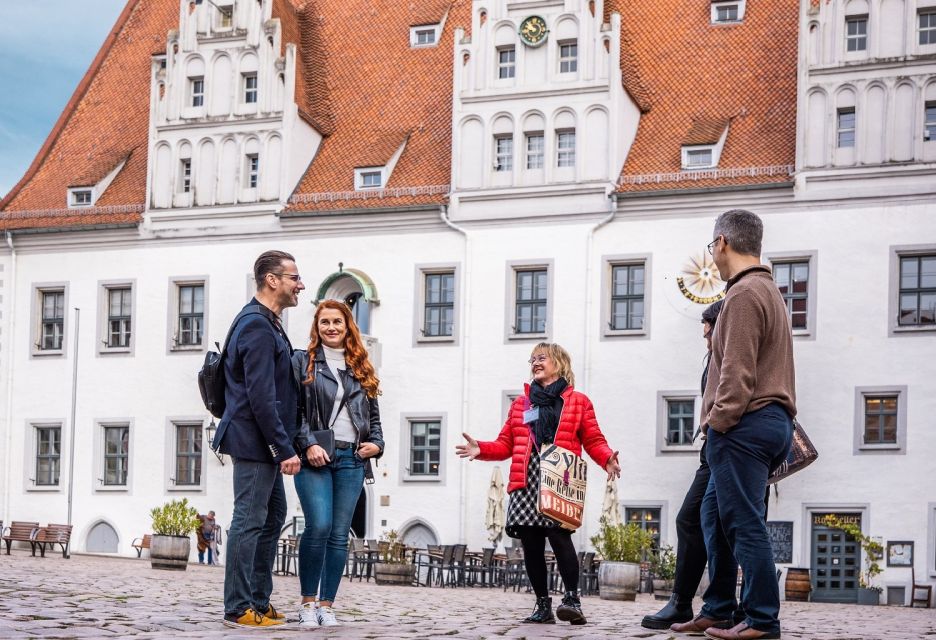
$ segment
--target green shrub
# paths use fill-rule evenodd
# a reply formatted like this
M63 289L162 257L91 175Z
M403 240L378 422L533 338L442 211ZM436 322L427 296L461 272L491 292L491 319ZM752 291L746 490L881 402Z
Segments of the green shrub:
M380 540L380 562L387 564L402 564L406 562L405 555L405 546L396 530L392 529L382 533Z
M602 517L600 532L589 540L603 559L609 561L639 563L643 558L644 553L653 547L653 535L635 523L611 525Z
M675 578L676 566L676 555L673 551L672 545L662 545L660 549L654 551L650 558L651 570L655 578L661 580L672 580Z
M829 514L823 518L823 524L829 527L839 529L859 542L864 553L864 563L865 569L859 575L859 586L880 593L884 588L872 584L873 579L883 571L878 562L883 558L883 545L863 533L858 525L846 522L834 515Z
M198 517L198 511L193 507L189 506L187 498L180 500L173 500L160 507L153 508L150 512L152 520L153 535L180 536L188 536L197 530L201 523Z

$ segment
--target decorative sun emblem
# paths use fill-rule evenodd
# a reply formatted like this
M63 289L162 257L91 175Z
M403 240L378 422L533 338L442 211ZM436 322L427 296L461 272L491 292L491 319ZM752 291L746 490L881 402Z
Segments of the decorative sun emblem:
M545 21L542 17L533 15L526 18L521 24L519 30L519 35L522 41L528 46L533 47L537 47L543 44L547 40L548 29Z
M717 267L711 257L704 252L690 257L681 270L681 275L675 279L682 295L696 304L710 304L725 297L725 283L721 278Z

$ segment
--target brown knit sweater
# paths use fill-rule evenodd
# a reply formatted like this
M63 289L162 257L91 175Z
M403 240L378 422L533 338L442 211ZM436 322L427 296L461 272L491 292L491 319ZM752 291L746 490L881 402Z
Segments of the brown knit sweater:
M743 270L729 280L724 304L717 321L712 341L712 351L702 409L704 432L708 426L725 433L736 425L743 415L775 402L784 407L791 416L796 416L794 366L791 331L785 305L768 266L758 265Z

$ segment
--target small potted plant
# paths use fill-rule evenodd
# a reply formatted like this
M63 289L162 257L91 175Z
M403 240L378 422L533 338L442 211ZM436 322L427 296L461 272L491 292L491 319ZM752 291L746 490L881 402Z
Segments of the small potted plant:
M191 545L190 535L202 524L198 517L198 511L189 505L186 497L181 500L173 500L151 510L153 534L150 551L151 565L154 569L183 570L187 568Z
M667 600L671 597L671 593L673 589L676 569L676 556L671 545L666 544L652 554L651 559L650 566L653 577L653 591L656 599Z
M378 547L379 558L375 568L375 580L377 584L400 585L414 585L416 565L406 559L405 546L396 530L384 531L381 536Z
M652 548L653 542L652 534L634 523L611 525L602 517L599 533L591 538L591 542L601 558L598 575L600 598L612 600L635 600L640 578L640 563L646 551Z
M873 579L883 571L879 563L883 556L883 545L877 540L864 534L858 525L845 521L832 514L825 516L823 523L827 526L839 529L860 543L864 557L864 570L859 573L858 605L879 605L882 587L873 584Z

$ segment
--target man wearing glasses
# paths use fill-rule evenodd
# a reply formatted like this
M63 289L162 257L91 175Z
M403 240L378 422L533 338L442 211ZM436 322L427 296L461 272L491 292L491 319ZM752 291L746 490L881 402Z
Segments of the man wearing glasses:
M224 353L225 409L212 446L233 458L234 509L228 537L224 588L225 626L244 628L270 627L283 624L286 618L274 609L269 600L272 589L272 573L278 537L286 517L287 507L282 474L295 475L301 467L296 447L298 390L291 368L292 347L280 323L282 309L298 305L298 295L304 288L292 255L281 251L267 251L256 260L253 270L258 292L236 318Z
M779 591L771 547L764 520L764 498L769 472L784 461L789 451L796 408L792 337L786 308L768 267L760 263L763 226L759 217L746 210L732 210L719 215L714 228L714 239L708 246L723 279L727 280L727 294L712 336L712 351L702 408L702 427L707 437L705 456L712 473L700 508L711 582L703 597L705 604L694 621L672 626L673 631L703 633L710 638L730 640L753 640L763 638L780 638ZM744 621L730 629L732 614L736 608L735 589L738 563L744 576L741 606L747 615Z

